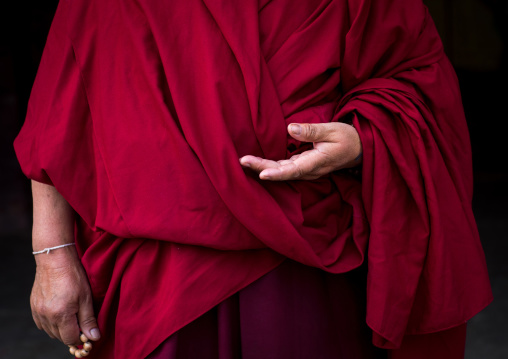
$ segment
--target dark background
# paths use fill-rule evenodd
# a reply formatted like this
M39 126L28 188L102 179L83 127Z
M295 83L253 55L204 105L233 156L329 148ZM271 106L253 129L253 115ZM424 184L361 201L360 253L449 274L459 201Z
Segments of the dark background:
M444 43L447 53L455 67L459 78L472 142L475 188L473 206L487 259L495 300L489 307L471 320L468 328L467 359L508 359L508 266L505 260L508 253L508 210L506 204L508 199L507 140L504 130L508 117L504 109L508 104L507 78L508 72L508 0L425 0L433 16ZM40 0L10 1L2 0L0 7L0 279L0 358L69 358L66 347L37 330L32 320L29 305L29 296L35 268L30 242L31 220L31 201L29 182L22 174L15 158L12 143L23 122L29 95L51 21L58 1L54 0Z

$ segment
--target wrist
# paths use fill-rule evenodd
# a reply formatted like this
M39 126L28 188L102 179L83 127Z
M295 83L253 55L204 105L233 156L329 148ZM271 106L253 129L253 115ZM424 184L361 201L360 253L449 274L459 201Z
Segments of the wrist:
M350 148L349 157L349 162L342 168L350 169L354 169L362 165L363 159L363 148L359 133L353 123L348 123L350 124L346 128L349 138L349 150Z
M39 251L33 251L32 254L35 255L44 253L48 254L51 252L49 251L55 250L69 246L74 245L76 244L74 243L65 243L67 244L62 244L57 246L49 247L43 249Z
M32 248L33 254L37 257L44 255L56 254L60 252L65 253L69 253L69 247L74 247L74 228L70 225L63 225L47 226L37 225L34 223L32 230ZM43 252L45 253L35 254L35 252L39 252L50 249L49 253Z
M76 249L74 245L67 246L52 250L49 251L49 253L46 252L34 255L37 267L52 269L67 267L74 265L79 261L79 257ZM39 251L45 249L42 248L37 250ZM36 252L37 248L34 248L34 252Z

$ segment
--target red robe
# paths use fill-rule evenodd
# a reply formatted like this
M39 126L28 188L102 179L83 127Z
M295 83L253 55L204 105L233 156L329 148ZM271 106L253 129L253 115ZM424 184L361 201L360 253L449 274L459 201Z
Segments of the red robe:
M308 0L300 1L208 0L165 1L61 0L52 26L30 100L26 122L14 145L24 173L32 179L54 185L79 215L76 241L97 305L99 325L104 337L95 347L94 356L143 357L174 332L281 263L285 257L334 273L347 272L368 259L367 322L374 332L374 344L388 349L399 346L404 335L434 332L462 324L492 301L484 257L471 208L472 182L470 146L457 81L428 12L420 0ZM364 154L361 182L341 171L314 181L263 182L240 166L238 159L248 154L279 160L310 147L288 137L287 123L343 121L352 119L361 136Z

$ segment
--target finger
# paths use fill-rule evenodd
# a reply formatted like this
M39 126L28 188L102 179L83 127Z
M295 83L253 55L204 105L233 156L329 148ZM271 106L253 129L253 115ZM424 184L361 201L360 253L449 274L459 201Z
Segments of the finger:
M308 124L303 123L301 124L293 123L288 126L288 133L294 138L300 141L307 142L329 142L334 140L337 134L336 132L338 125L337 123L330 123Z
M301 157L303 157L309 155L310 152L313 152L310 150L306 150L308 151L305 151L299 154L293 155L289 160L293 161Z
M277 168L285 167L281 169L281 172L294 170L297 172L293 174L295 178L302 179L307 179L306 177L309 173L310 172L314 172L315 170L316 169L311 169L305 170L305 168L298 170L292 166L295 164L295 160L304 156L306 155L304 153L302 156L298 155L291 157L291 159L277 161L277 162L280 166ZM305 151L308 152L310 151Z
M41 328L50 338L59 340L59 335L57 335L58 330L48 321L44 319L41 319Z
M247 167L259 173L265 169L270 168L275 168L280 167L278 163L274 161L261 158L254 156L249 155L242 157L240 160L240 164L245 167Z
M67 315L61 317L57 323L58 328L58 332L60 339L64 344L69 345L77 345L81 344L79 338L80 332L76 315Z
M33 311L32 312L32 317L36 325L39 330L42 330L42 327L40 319L38 315Z
M278 165L281 166L288 164L294 161L292 160L294 159L284 159L286 160L281 160L277 161Z
M101 336L94 313L91 297L87 295L87 297L84 301L80 303L80 307L78 313L78 320L81 330L85 335L89 339L95 341L99 340Z
M53 325L51 320L48 319L47 314L47 309L43 307L38 309L38 311L32 309L32 317L33 317L38 329L46 332L49 337L53 339L59 339L58 329Z
M33 313L34 320L36 324L38 329L45 332L51 339L58 339L59 341L59 335L55 334L58 333L58 329L52 325L49 321L45 320L34 314Z
M276 161L269 160L254 156L248 155L241 158L240 161L241 165L245 167L250 168L259 172L267 168L277 168L281 165L287 164L292 161L301 156L304 156L307 151L300 154L294 155L289 159L280 160Z
M296 165L295 167L294 161L290 163L286 164L277 168L263 170L259 175L259 178L263 180L278 181L297 179L301 176L300 170Z
M324 161L323 155L316 150L311 150L293 160L287 161L282 165L277 168L271 168L264 170L260 173L260 178L264 180L280 181L302 179L314 179L320 177L321 173L316 173L316 169L321 167L321 166Z
M43 330L41 318L40 318L36 309L37 307L37 301L34 294L34 290L32 288L32 292L30 298L30 305L31 309L32 317L36 325L39 330Z

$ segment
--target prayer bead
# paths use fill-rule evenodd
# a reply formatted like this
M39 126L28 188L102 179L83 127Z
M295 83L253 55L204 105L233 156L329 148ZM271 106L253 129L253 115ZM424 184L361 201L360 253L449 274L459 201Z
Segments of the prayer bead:
M74 355L75 355L76 358L83 358L82 353L81 355L81 350L77 350Z
M80 337L80 339L83 343L88 342L88 338L84 335L86 334L81 334Z
M85 357L89 355L89 351L82 349L81 348L80 353L82 356L83 357Z
M73 346L69 346L69 350L70 354L75 355L75 353L77 349L77 347Z
M83 344L83 349L89 352L92 348L92 344L91 342L87 342Z

